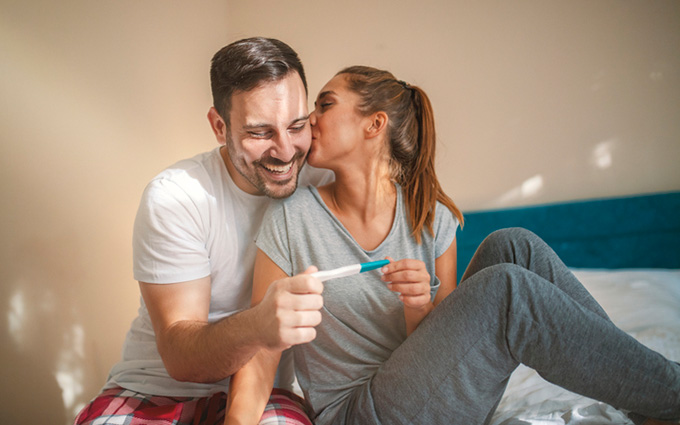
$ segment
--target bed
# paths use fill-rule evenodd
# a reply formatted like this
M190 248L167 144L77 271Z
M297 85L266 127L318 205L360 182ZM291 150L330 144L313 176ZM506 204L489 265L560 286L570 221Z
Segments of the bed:
M592 200L501 210L467 212L464 229L458 234L458 253L459 275L463 272L476 248L486 235L499 228L519 226L532 230L544 239L560 256L604 308L616 324L641 342L672 360L680 362L680 191L610 199ZM492 420L492 425L545 424L633 424L624 413L608 405L577 395L547 382L530 369L520 366L513 374L502 400Z

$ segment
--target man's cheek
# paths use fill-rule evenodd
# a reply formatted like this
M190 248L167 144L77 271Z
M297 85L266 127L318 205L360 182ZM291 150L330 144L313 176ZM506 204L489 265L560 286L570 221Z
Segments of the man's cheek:
M299 140L296 141L296 145L298 150L307 154L311 146L312 139L311 138L311 131L308 131L306 135L304 137L300 137Z

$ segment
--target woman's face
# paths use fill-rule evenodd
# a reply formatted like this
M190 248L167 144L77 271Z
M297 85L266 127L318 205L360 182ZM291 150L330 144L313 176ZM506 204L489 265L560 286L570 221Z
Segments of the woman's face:
M357 107L360 99L357 94L348 89L345 76L341 74L334 77L322 88L315 102L315 108L310 117L310 122L312 129L312 143L308 158L308 163L313 166L321 168L333 168L333 164L360 153L358 148L364 137L364 131L370 124L370 119L359 114Z

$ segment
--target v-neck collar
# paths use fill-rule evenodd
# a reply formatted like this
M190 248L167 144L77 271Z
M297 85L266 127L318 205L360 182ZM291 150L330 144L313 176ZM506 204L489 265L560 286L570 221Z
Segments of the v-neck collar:
M310 186L309 189L315 199L330 217L337 227L351 239L355 246L360 249L369 256L380 251L396 231L398 224L402 220L401 216L403 212L402 190L399 184L395 183L395 185L397 196L396 209L393 221L390 230L387 235L376 248L369 250L364 249L339 219L337 218L326 204L315 186Z

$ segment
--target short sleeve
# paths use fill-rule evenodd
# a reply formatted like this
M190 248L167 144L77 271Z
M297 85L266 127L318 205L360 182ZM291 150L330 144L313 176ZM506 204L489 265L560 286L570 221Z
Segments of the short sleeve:
M178 184L166 179L155 179L149 183L143 194L135 220L133 235L133 267L135 280L151 283L174 283L198 279L210 275L210 263L206 245L206 238L199 209L202 199L191 198Z
M438 202L435 211L435 221L433 227L435 238L435 258L440 257L450 246L453 242L455 238L458 225L458 220L449 209L442 204Z
M275 201L270 204L263 218L262 225L256 238L256 245L261 250L277 265L289 276L293 275L293 267L291 258L288 234L288 227L286 217L285 201Z

